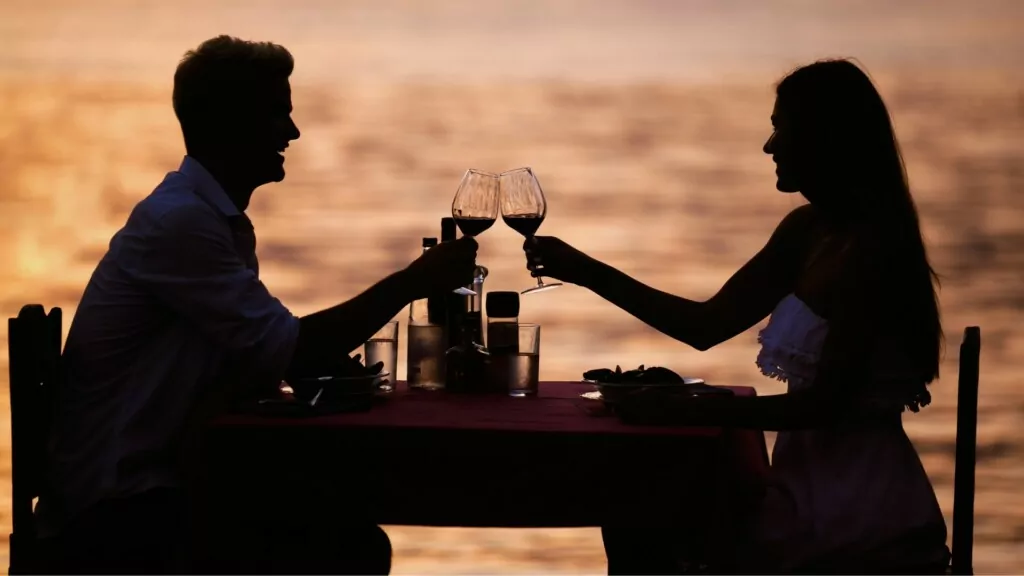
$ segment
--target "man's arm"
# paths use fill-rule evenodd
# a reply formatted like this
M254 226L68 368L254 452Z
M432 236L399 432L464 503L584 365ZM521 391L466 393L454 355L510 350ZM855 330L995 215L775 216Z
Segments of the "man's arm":
M346 354L364 342L402 309L408 302L434 294L442 294L470 282L475 268L477 245L472 237L464 237L456 241L444 243L429 250L401 271L389 276L352 300L302 318L298 345L289 373L293 375L319 376L333 373Z
M392 274L349 301L301 318L298 342L288 373L297 376L317 376L329 374L339 365L343 355L347 354L363 343L392 318L409 302L414 299L411 280L404 271Z
M469 237L432 249L403 270L389 276L350 301L299 319L292 315L268 290L237 254L230 233L216 214L200 206L184 206L164 215L148 235L126 237L124 268L170 307L187 318L216 343L230 350L243 351L269 379L279 380L287 374L317 376L327 374L341 364L345 355L361 344L412 300L469 283L473 271L477 244Z
M349 301L299 319L292 315L245 264L236 251L229 231L215 214L200 206L184 206L164 215L147 238L128 238L138 257L128 263L129 273L146 285L163 301L189 320L218 344L230 350L245 351L245 356L277 380L287 374L320 375L339 365L343 356L361 344L402 309L412 298L412 283L402 272L394 273Z
M188 205L171 210L153 223L145 233L122 235L119 262L126 273L172 310L184 317L201 333L226 350L242 354L251 359L252 369L279 381L290 362L298 339L299 321L279 300L273 297L254 272L248 269L236 251L230 231L218 215L204 206Z

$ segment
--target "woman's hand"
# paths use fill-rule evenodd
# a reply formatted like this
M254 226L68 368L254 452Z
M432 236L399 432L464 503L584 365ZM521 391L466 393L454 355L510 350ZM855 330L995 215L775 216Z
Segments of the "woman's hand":
M629 423L656 425L684 425L693 424L695 403L700 400L679 395L667 394L660 389L639 389L621 400L616 407L617 412L623 420Z
M586 286L592 273L593 259L556 237L535 236L527 238L523 245L527 261L527 266L533 277L542 276L576 284Z

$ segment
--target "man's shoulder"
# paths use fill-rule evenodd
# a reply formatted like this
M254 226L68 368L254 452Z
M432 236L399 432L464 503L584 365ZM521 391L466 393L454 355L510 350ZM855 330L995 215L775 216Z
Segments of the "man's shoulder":
M149 195L138 203L129 217L126 227L152 233L162 231L173 232L185 227L208 225L218 221L217 212L196 193L196 184L180 172L170 172L164 179Z

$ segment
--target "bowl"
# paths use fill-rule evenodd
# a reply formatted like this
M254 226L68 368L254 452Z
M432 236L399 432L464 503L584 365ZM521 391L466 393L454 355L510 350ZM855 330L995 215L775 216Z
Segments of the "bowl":
M390 375L386 371L379 374L352 376L330 376L303 378L288 382L296 399L309 402L316 398L317 403L343 402L374 395L376 393L379 379Z
M620 402L624 398L642 390L659 389L665 392L691 390L696 386L705 385L704 380L697 378L683 378L681 382L606 382L590 380L585 381L594 384L606 404L614 404Z

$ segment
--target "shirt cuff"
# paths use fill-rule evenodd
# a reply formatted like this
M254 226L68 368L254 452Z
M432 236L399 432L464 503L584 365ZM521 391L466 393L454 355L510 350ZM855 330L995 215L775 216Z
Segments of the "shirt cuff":
M268 335L256 362L260 369L255 375L262 380L266 378L268 385L277 385L282 381L291 363L297 347L300 325L299 318L287 311Z

